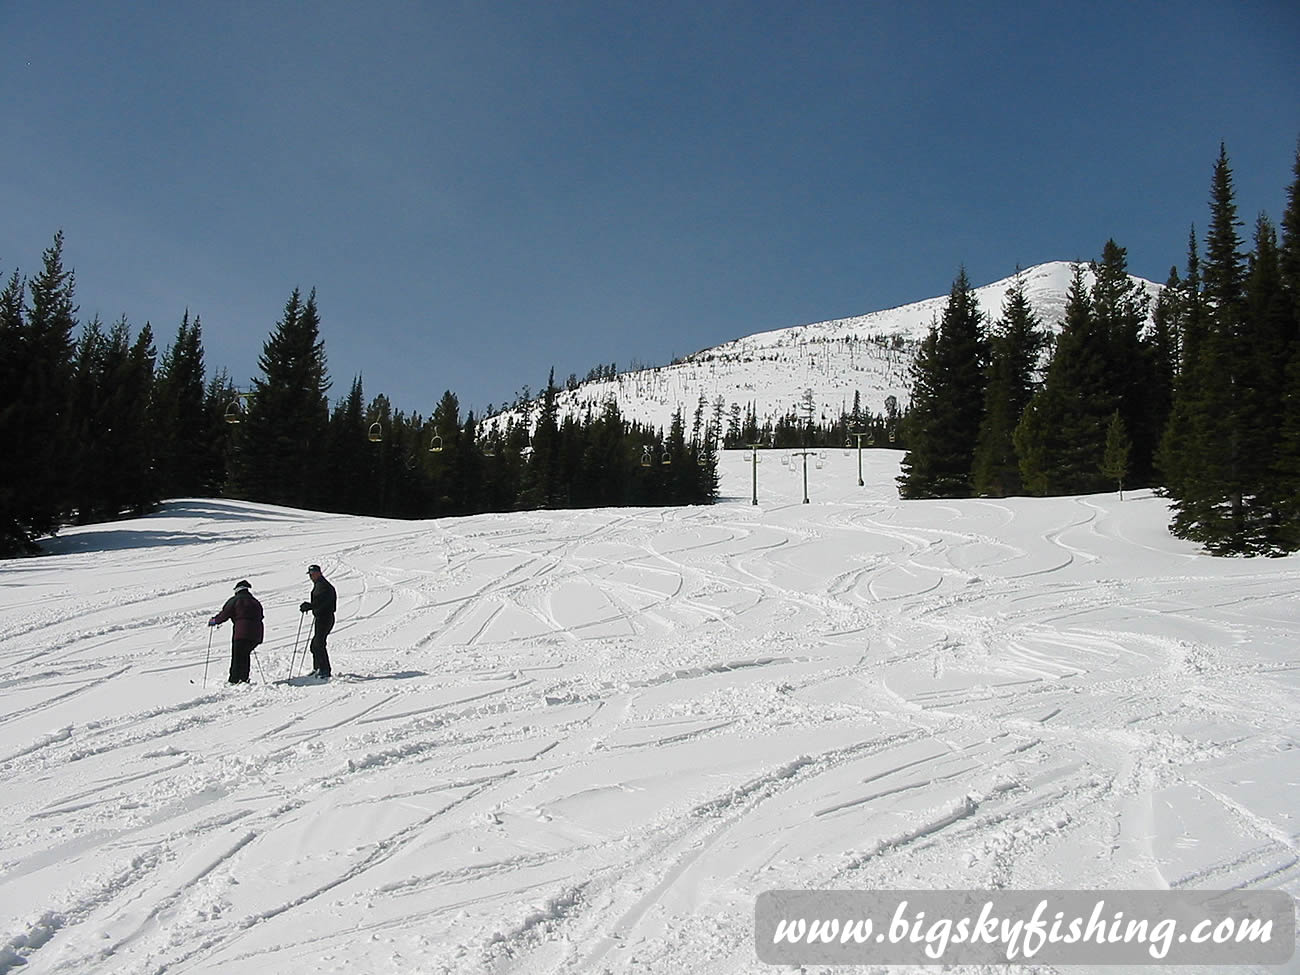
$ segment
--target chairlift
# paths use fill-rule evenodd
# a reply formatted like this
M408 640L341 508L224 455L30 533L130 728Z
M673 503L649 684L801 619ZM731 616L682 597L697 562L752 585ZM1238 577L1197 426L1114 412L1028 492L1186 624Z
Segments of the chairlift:
M653 462L648 445L643 448L643 453L640 461L640 465L645 468L648 468L652 466Z
M224 413L224 418L227 423L233 424L237 424L241 422L243 418L243 412L241 408L239 399L237 396L227 407Z
M375 422L370 425L368 432L368 441L375 443L382 442L384 438L382 425L378 422Z
M429 453L437 453L443 451L443 441L440 435L436 435L431 438L429 449Z
M672 461L671 454L666 451L662 454L661 463L666 466L671 465Z

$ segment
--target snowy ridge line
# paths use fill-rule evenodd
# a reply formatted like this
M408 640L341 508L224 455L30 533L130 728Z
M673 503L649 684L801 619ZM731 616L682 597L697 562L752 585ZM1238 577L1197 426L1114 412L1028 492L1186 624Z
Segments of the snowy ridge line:
M884 412L886 399L892 396L903 409L909 400L908 371L918 345L949 302L947 294L867 314L760 332L693 353L672 364L621 373L613 377L588 380L560 390L555 401L561 418L600 412L606 402L617 402L622 417L667 431L674 412L680 409L688 426L702 397L709 418L718 399L724 402L724 425L733 409L754 409L760 425L800 411L803 391L813 391L817 414L848 412L859 394L862 406L876 414ZM1048 330L1058 331L1063 321L1074 264L1055 260L1020 272L1028 302ZM1000 317L1005 296L1015 275L973 289L980 308L991 322ZM507 422L521 422L523 413L517 406L485 419L485 429L503 428ZM1154 300L1164 286L1129 275ZM1084 285L1090 288L1096 278L1085 264ZM530 404L531 417L536 419L540 397Z

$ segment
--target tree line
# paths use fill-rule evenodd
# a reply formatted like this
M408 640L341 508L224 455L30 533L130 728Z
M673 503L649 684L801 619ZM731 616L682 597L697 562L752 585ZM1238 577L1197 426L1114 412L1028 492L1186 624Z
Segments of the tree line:
M37 539L67 525L147 512L163 498L217 495L343 513L412 518L534 508L705 503L717 497L717 452L721 446L832 446L848 441L906 448L899 491L905 498L1093 493L1124 486L1155 486L1171 497L1172 532L1222 554L1281 553L1300 547L1300 154L1279 233L1265 214L1257 218L1251 251L1242 242L1227 151L1222 147L1212 175L1209 224L1202 253L1193 227L1184 272L1174 267L1154 304L1128 274L1126 250L1112 240L1089 266L1076 265L1059 337L1050 338L1017 281L991 323L963 270L954 281L946 307L916 352L909 409L891 403L877 416L859 405L836 417L814 416L812 402L761 425L752 407L699 401L689 424L679 408L666 432L630 422L613 401L561 419L553 373L538 399L524 397L504 423L482 424L447 391L429 418L396 410L384 394L366 401L360 376L334 405L315 293L292 292L263 349L251 387L238 390L224 369L207 379L200 319L184 314L174 339L160 357L148 322L133 336L125 316L110 326L96 318L78 327L74 274L63 266L63 235L58 233L30 280L14 270L0 291L0 431L10 449L9 473L0 482L0 555L35 551Z
M163 498L221 496L326 511L390 517L421 518L531 508L709 503L716 498L719 430L698 421L689 433L680 410L666 432L626 421L614 403L580 418L558 418L553 374L536 405L536 415L485 431L448 390L429 418L395 409L384 394L365 401L361 377L355 378L346 397L331 405L329 375L316 296L294 289L263 347L251 387L238 390L224 369L207 379L200 318L185 313L170 345L160 357L148 322L133 336L125 316L110 327L96 318L78 328L75 277L64 265L62 232L44 252L40 271L29 279L13 270L0 295L0 436L10 449L7 472L0 484L0 556L38 551L37 541L66 524L96 522L153 510Z
M1173 533L1218 554L1279 554L1300 549L1300 151L1296 158L1280 233L1264 213L1255 222L1252 250L1244 249L1227 149L1221 145L1211 179L1210 212L1202 256L1193 226L1183 273L1175 265L1153 306L1143 288L1128 276L1126 250L1109 240L1098 260L1075 266L1061 331L1053 342L1029 305L1021 281L1009 288L999 317L990 324L963 270L958 274L941 317L920 345L911 373L911 405L903 423L908 449L898 483L904 498L1095 493L1129 485L1157 487L1171 499Z

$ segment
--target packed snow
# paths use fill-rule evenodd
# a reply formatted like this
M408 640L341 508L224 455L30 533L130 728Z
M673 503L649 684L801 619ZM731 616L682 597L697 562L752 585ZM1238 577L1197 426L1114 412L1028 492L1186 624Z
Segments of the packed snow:
M858 487L857 455L836 450L810 464L806 505L801 474L763 453L755 506L748 451L723 455L721 503L711 507L528 512L411 523L329 515L222 500L176 500L148 518L65 530L40 558L0 562L0 809L0 973L764 973L753 946L754 902L763 890L841 888L1278 889L1300 895L1299 559L1213 559L1167 534L1167 503L1148 492L1049 499L898 501L898 453L864 451L865 487ZM307 636L298 609L317 561L340 593L331 683L286 677ZM225 686L230 630L205 625L242 577L268 608L252 686Z

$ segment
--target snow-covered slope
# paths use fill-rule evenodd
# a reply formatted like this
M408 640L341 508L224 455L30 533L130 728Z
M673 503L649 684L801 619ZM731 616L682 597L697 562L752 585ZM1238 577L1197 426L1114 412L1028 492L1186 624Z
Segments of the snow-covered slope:
M883 413L887 396L894 396L901 408L908 402L908 371L916 344L942 315L947 294L895 308L849 318L759 333L695 353L673 365L625 373L609 379L584 383L560 394L560 414L582 415L614 397L625 417L667 429L676 410L681 409L688 428L701 396L707 400L706 420L718 399L724 400L724 416L737 404L743 412L753 406L761 423L794 412L801 416L805 390L813 390L814 418L833 419L852 408L856 393L863 409ZM1062 323L1073 264L1053 261L1022 271L1026 294L1044 324L1054 329ZM976 289L979 305L992 322L1000 316L1005 296L1014 281L1010 277ZM1136 277L1153 297L1160 286ZM500 423L513 414L505 413L496 419ZM1090 271L1084 274L1090 287L1093 279Z
M761 973L753 942L755 897L768 889L1051 888L1277 888L1300 895L1300 603L1300 559L1211 559L1166 534L1167 504L1153 496L899 502L897 453L878 449L865 455L867 487L858 488L856 458L835 451L809 476L813 504L801 504L802 478L764 456L755 507L745 453L722 456L723 502L713 507L536 512L403 524L221 501L179 500L151 518L69 530L44 558L0 563L0 972L117 975L684 973ZM208 617L246 576L267 607L268 638L253 673L274 682L288 676L309 562L321 562L340 592L333 682L222 687L230 628L217 631L204 685Z

